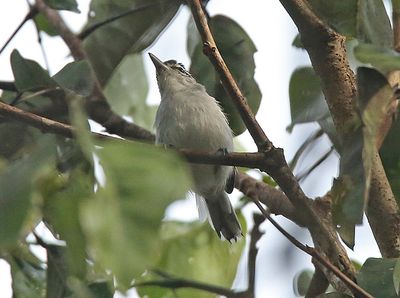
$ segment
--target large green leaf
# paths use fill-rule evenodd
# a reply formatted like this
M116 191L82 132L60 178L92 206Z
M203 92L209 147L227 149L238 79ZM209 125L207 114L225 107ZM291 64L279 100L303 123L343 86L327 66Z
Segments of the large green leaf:
M83 96L87 96L91 94L94 84L91 68L88 62L84 60L80 61L74 62L69 63L63 67L60 71L53 76L54 81L55 81L63 88L74 92Z
M142 55L138 54L132 54L126 56L115 71L106 86L105 93L114 111L121 115L127 115L132 116L135 123L151 130L155 115L155 110L146 104L146 99L148 91L148 84L144 69L144 65Z
M356 38L363 42L368 43L387 48L392 48L393 41L392 43L393 36L389 18L387 14L382 0L338 0L334 1L318 0L308 0L316 14L324 20L334 29L346 36Z
M208 224L201 224L198 222L185 223L172 221L164 223L162 231L162 244L159 257L155 267L159 270L166 272L175 276L187 279L220 286L230 288L235 277L239 260L245 245L245 240L241 239L236 243L230 244L229 242L220 240ZM156 298L173 298L175 293L170 290L154 287L140 287L138 290L141 296L146 296ZM200 298L215 297L215 295L209 293L191 289L180 289L175 292L182 297L196 297ZM152 274L143 277L143 280L148 280L161 279ZM244 217L239 213L239 219L244 230L246 230Z
M361 43L354 48L354 54L356 58L360 61L364 63L368 63L385 73L395 70L400 70L400 55L395 51L389 48L385 48L381 46L370 44Z
M11 65L13 72L15 80L15 84L19 92L35 90L54 87L57 85L50 77L47 71L46 71L35 61L23 58L17 50L14 50L11 55Z
M185 165L173 154L153 146L137 143L107 142L96 154L98 155L105 174L105 186L99 189L94 199L86 202L81 210L81 221L90 246L93 259L114 274L119 288L124 290L128 288L133 278L138 276L154 262L160 244L158 233L166 206L176 199L182 198L189 187L189 176Z
M257 114L261 99L261 92L254 78L255 64L253 55L256 51L256 47L250 38L240 25L233 20L225 16L218 15L213 17L209 20L209 24L212 31L218 47L225 61L254 114ZM199 42L193 47L190 42L188 48L192 53L190 71L199 83L205 86L209 94L217 99L221 105L228 118L230 126L235 134L238 135L245 131L246 128L238 112L231 99L224 89L220 82L220 78L207 58L203 53L203 44ZM192 41L200 40L192 36L193 32L189 32L188 35Z
M31 198L33 189L33 181L38 173L54 155L55 148L50 138L42 138L37 148L29 155L19 160L4 167L0 174L0 216L1 220L0 239L0 246L6 246L11 245L21 237L20 233L29 211L32 206Z
M311 67L303 67L295 70L292 74L289 85L289 90L290 106L292 122L289 128L291 129L295 124L311 122L322 120L329 116L329 110L324 98L321 88L321 83L319 78Z
M396 295L395 287L393 281L393 274L394 268L398 259L390 259L370 258L366 260L358 274L357 279L358 284L372 295L377 298L395 298L400 297L397 293Z
M128 12L138 8L136 12L127 15L111 22L97 29L84 40L84 47L89 57L89 59L102 85L105 85L115 69L127 54L132 52L137 53L149 46L159 35L168 24L177 12L181 2L177 0L140 0L124 1L102 0L95 0L91 2L90 11L90 15L87 27ZM138 71L132 68L132 72Z

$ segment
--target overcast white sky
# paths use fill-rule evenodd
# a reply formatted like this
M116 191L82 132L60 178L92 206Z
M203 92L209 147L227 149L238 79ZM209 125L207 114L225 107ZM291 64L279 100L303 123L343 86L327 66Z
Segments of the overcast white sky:
M298 31L278 1L244 0L211 0L207 8L211 15L224 14L236 20L247 32L253 40L258 50L255 56L256 62L256 77L263 95L262 105L256 117L275 146L284 147L286 156L290 158L301 143L316 126L310 125L303 125L295 128L292 135L287 134L286 128L290 121L288 94L288 85L291 73L295 68L309 64L306 53L289 46ZM288 242L269 224L263 224L266 234L259 242L260 249L257 264L257 297L293 297L291 286L292 279L297 272L305 268L312 268L309 257L298 250L291 251L288 258L287 252ZM150 50L164 60L173 58L188 66L189 59L186 53L186 28L189 12L185 7L163 35ZM30 24L26 24L6 50L0 57L0 80L13 80L8 57L14 48L18 49L24 57L33 59L43 64L43 57L37 42L36 29ZM0 1L0 47L27 13L26 0L14 0L12 1ZM323 195L331 185L333 177L337 174L337 159L334 155L323 165L302 184L306 194L312 197ZM50 64L50 73L55 73L69 61L68 50L59 38L50 38L44 35L44 43ZM369 228L365 227L357 229L355 253L349 254L362 263L369 256L379 256L378 250L370 235ZM63 13L64 17L75 30L79 30L84 22L90 0L78 0L82 14ZM176 217L183 208L190 219L197 216L193 199L178 203L168 210L168 217ZM0 297L11 297L10 287L9 269L5 263L0 260ZM156 103L159 99L153 67L145 52L146 67L150 82L149 102ZM310 244L307 234L301 232L293 225L284 220L278 219L293 233ZM316 159L331 145L325 140L321 146L309 154L312 161ZM239 140L249 150L256 150L250 136L245 133ZM245 288L243 268L234 285ZM255 209L250 207L244 211L248 218Z

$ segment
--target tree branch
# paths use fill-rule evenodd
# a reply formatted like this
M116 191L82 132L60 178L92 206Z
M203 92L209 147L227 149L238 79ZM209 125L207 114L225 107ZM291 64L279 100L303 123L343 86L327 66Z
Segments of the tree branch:
M208 25L207 18L205 14L200 0L191 0L187 2L191 8L193 16L202 39L204 47L203 50L210 60L219 74L220 76L221 82L224 88L231 97L245 124L257 146L259 151L269 151L273 146L271 142L266 135L257 121L246 100L224 61L218 49L212 34Z
M116 113L112 111L103 92L99 82L93 72L95 82L92 94L88 98L86 105L89 114L91 118L105 127L109 133L117 134L123 137L153 142L154 140L154 135L137 125L133 123L128 122ZM52 26L57 30L61 37L69 48L75 60L80 60L87 59L87 56L81 45L81 41L67 26L57 11L50 8L45 4L43 0L36 0L36 8L45 16Z
M295 23L301 35L302 42L310 57L314 69L322 82L322 89L337 131L342 141L352 137L354 126L360 122L356 106L357 91L355 77L349 66L345 46L345 38L333 30L320 20L313 12L305 0L279 0L283 5ZM384 257L400 257L400 239L399 230L400 212L385 174L384 170L379 168L381 164L380 158L377 154L373 159L373 164L367 214L374 235L382 235L375 238ZM381 144L384 136L379 136ZM379 206L378 210L372 209ZM391 245L384 244L391 243Z
M400 52L400 0L392 0L392 16L393 30L394 36L393 34L394 45L394 49L398 52Z
M319 268L320 264L316 264L315 267L315 271L312 278L309 286L306 293L305 298L313 298L318 296L319 295L324 294L329 285L329 281L327 279L323 271Z

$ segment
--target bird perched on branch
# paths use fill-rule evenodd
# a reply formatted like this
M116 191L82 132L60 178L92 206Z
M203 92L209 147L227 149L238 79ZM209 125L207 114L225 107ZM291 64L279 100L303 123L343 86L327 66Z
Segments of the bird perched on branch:
M185 69L183 65L174 60L170 60L163 62L154 55L149 53L151 59L156 69L157 80L161 96L161 102L157 112L155 121L156 137L156 143L177 148L181 148L220 152L222 154L233 150L233 136L226 117L216 100L207 93L204 86L198 83ZM194 181L194 190L201 220L208 217L219 237L223 236L227 241L236 240L242 235L241 227L234 210L229 200L227 193L231 193L234 187L235 169L230 166L192 164L191 169Z

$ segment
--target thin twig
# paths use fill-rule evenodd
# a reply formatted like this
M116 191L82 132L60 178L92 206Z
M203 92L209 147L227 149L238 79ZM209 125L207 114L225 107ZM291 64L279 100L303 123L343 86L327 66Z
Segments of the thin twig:
M210 60L216 70L220 76L221 82L223 86L232 99L244 122L252 137L256 144L259 151L269 151L273 146L273 145L266 135L257 121L245 98L242 93L222 57L218 49L212 34L208 25L206 13L205 14L200 0L191 0L187 2L190 5L195 22L204 44L203 50Z
M38 11L35 7L31 7L29 11L25 17L18 26L7 40L0 50L0 54L1 54L11 41L23 26L27 21L35 17L38 12Z
M303 244L294 237L278 224L263 207L258 201L253 201L267 220L268 219L281 234L283 234L292 244L312 257L325 267L328 269L344 282L350 289L352 289L359 294L362 295L361 297L373 298L373 296L363 289L352 280L335 266L325 257L312 247L307 246Z
M333 146L322 155L318 160L307 169L301 173L297 175L296 176L297 180L300 181L304 179L313 171L326 160L329 156L334 150L334 148Z

